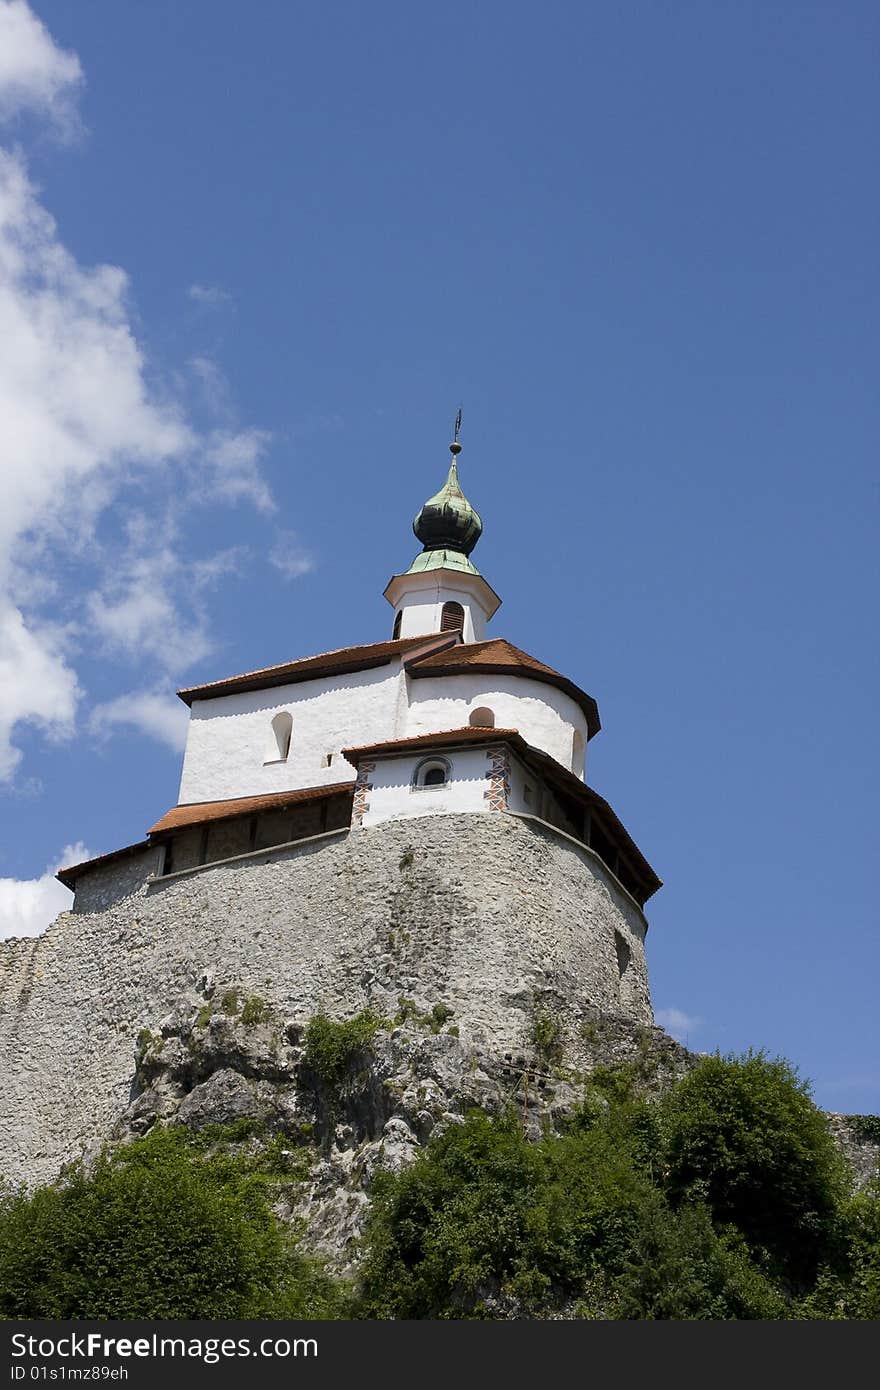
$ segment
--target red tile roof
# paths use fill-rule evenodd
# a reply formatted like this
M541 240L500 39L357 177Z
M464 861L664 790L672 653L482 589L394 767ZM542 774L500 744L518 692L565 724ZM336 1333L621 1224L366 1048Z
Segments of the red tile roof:
M458 746L490 743L519 737L518 731L513 729L502 729L472 726L468 726L457 729L436 732L395 740L391 740L342 750L343 756L356 767L363 758L378 755L404 754L425 748Z
M268 810L280 809L340 794L353 794L354 782L354 778L351 781L290 791L218 801L180 805L169 810L148 832L151 837L181 828Z
M507 742L530 765L592 812L597 812L613 838L623 850L645 887L645 900L663 885L607 801L549 755L526 743L516 729L468 727L431 733L343 750L343 755L356 767L365 757L401 754L433 748L490 745L495 742ZM148 835L160 838L169 832L195 825L291 806L338 795L353 795L354 785L351 781L284 792L174 807L151 828ZM58 871L56 877L71 890L82 874L117 859L149 849L156 839L150 839Z
M569 695L582 710L587 722L588 738L592 738L601 728L596 701L563 675L500 637L485 642L458 645L448 650L435 653L406 662L408 673L414 677L430 677L474 672L482 674L512 674L524 676L552 685Z
M554 686L570 696L583 711L587 722L588 738L592 738L600 729L598 708L594 699L560 673L501 638L465 645L457 634L429 634L341 649L179 690L177 695L190 706L194 701L328 677L386 665L399 656L403 656L408 673L415 678L468 673L522 675Z
M190 706L195 699L208 699L239 692L256 690L357 671L388 664L397 656L429 643L440 635L429 634L420 636L344 648L241 674L177 691L178 697ZM443 634L443 646L451 646L459 642L458 635Z

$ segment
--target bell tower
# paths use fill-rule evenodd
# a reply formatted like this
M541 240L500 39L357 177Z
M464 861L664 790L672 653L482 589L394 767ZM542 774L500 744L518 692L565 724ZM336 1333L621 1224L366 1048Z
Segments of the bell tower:
M455 424L454 438L450 446L451 462L444 486L422 506L413 523L413 531L424 547L405 573L393 576L383 594L394 609L393 638L403 638L458 630L464 643L484 641L486 625L502 602L471 561L470 556L482 533L482 520L462 491L458 475L458 457L462 449L459 439L462 413L459 409Z

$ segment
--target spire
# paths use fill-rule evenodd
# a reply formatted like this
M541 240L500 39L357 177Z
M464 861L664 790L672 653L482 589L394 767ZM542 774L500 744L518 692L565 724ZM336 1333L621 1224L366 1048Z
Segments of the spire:
M483 640L486 625L502 602L468 557L482 534L482 519L463 494L458 475L458 457L462 448L460 443L461 409L456 414L453 440L450 445L451 461L444 486L422 506L413 523L413 530L423 547L405 573L393 575L384 592L385 599L396 609L392 636L398 638L459 631L463 642L478 642Z
M422 506L413 523L414 533L423 545L423 552L414 563L419 569L433 568L440 556L434 557L433 552L453 553L458 566L472 568L466 558L476 545L482 532L481 518L465 497L458 478L457 458L462 448L459 439L461 424L461 409L456 416L453 441L449 446L452 459L444 486Z

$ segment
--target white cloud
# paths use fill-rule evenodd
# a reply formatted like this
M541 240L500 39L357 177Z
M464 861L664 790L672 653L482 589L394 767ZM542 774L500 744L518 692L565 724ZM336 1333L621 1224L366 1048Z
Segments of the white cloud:
M200 660L211 647L207 615L200 597L212 569L222 571L224 557L179 555L182 518L206 502L248 503L266 514L274 505L260 467L269 439L260 429L237 429L228 407L229 391L219 371L212 377L213 416L223 427L197 431L187 418L183 397L156 387L132 327L126 274L117 266L81 266L63 245L53 220L37 197L22 156L0 149L0 781L10 779L21 757L14 743L18 726L29 721L55 738L72 731L81 692L76 668L86 619L113 652L135 663L158 660L168 670ZM82 77L77 58L60 50L23 0L0 0L0 113L37 107L55 120ZM113 534L124 542L99 540L98 522L113 507ZM73 585L59 567L73 558L84 568Z
M209 285L198 283L194 283L189 287L188 294L191 300L201 305L214 308L223 306L231 302L232 297L228 291L217 285Z
M61 636L50 628L27 627L21 613L0 595L0 781L9 780L21 758L21 753L10 741L11 730L18 721L34 723L57 738L71 734L79 691L76 675L63 653Z
M89 731L100 736L124 727L135 728L164 744L176 753L182 752L185 745L189 714L188 710L175 696L156 691L134 691L98 705L90 713Z
M72 98L74 90L82 83L83 73L77 56L57 46L42 23L24 0L0 0L0 117L8 117L23 109L36 109L48 113L63 133L71 134L79 127Z
M209 468L208 498L222 497L227 502L247 501L263 512L271 512L275 506L271 493L260 471L259 464L267 449L271 438L270 434L263 430L253 428L233 433L217 431L210 437L204 458Z
M197 596L188 586L188 567L170 546L161 545L142 554L130 549L106 579L102 588L88 597L88 613L91 629L104 638L109 651L123 654L135 659L149 658L170 674L204 658L212 649L206 617L198 608Z
M89 859L93 856L82 842L65 847L55 862L49 865L39 878L29 879L0 878L0 939L38 936L47 928L59 913L69 909L72 903L72 894L54 877L57 870Z
M292 532L281 532L269 554L270 563L288 580L296 578L312 571L315 567L314 557L298 540Z
M689 1014L675 1007L655 1010L655 1021L679 1041L685 1041L689 1035L698 1030L706 1022L703 1018Z

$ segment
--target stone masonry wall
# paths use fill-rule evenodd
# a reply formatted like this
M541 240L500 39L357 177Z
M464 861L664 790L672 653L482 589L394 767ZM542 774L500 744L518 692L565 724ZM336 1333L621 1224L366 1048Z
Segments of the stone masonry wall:
M626 1016L636 1024L652 1023L643 942L645 920L592 855L535 823L504 816L451 815L387 823L225 865L208 866L191 875L137 886L145 865L124 861L95 872L88 899L105 910L62 914L44 937L0 943L0 1174L12 1180L47 1181L63 1164L106 1137L130 1102L137 1035L163 1018L181 996L208 977L218 991L227 983L253 990L285 1018L304 1022L320 1010L344 1018L368 1005L384 1016L395 1013L402 995L426 1011L445 1003L462 1039L503 1055L528 1045L536 1016L550 1013L561 1027L567 1060L577 1066L585 1022L597 1014ZM619 938L630 948L626 979L620 977Z

